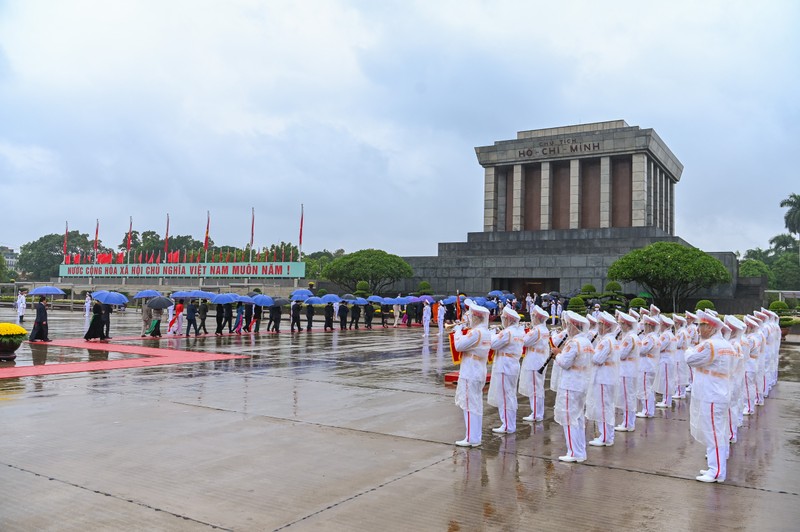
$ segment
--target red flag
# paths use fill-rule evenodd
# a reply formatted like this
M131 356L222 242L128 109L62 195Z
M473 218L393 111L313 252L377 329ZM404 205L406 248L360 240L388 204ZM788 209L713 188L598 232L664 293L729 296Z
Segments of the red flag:
M285 251L284 246L282 243L281 249L282 253L282 257L281 262L285 262Z
M303 238L303 232L304 212L304 208L302 203L301 206L301 218L300 222L299 241L299 247L302 248Z
M225 257L225 261L226 263L229 262L230 256L230 251L228 251Z
M119 252L117 255L117 263L120 264L124 263L124 254L123 252Z
M130 217L129 232L128 231L127 244L127 252L130 253L131 248L132 228L132 217Z
M140 250L138 257L138 263L142 263L142 251Z
M169 231L169 215L167 212L167 222L166 226L165 243L164 250L165 256L168 251Z
M68 265L69 264L71 264L71 260L72 256L68 254L64 256L64 263Z
M149 264L152 264L153 262L153 256L151 252L148 252L147 260L145 261Z
M183 262L186 263L187 261L187 252L188 251L184 250L183 258Z
M210 211L207 211L207 225L205 235L203 250L207 252L208 250L209 237L210 221Z
M161 255L159 252L156 256L155 261L156 264L160 264L161 260Z
M97 219L96 224L96 231L94 245L94 251L96 255L98 247L99 229L99 219Z
M69 232L68 226L68 222L66 222L66 227L64 239L63 244L63 253L66 260L67 250L68 231Z
M223 254L222 250L220 250L219 255L218 262L222 262L223 260Z
M276 247L274 248L273 249L273 262L277 262L277 247Z
M254 213L254 206L251 211L251 230L250 247L252 250L254 239L254 220L255 222Z
M75 254L73 262L76 264L80 264L81 262L81 255L82 254L79 253Z

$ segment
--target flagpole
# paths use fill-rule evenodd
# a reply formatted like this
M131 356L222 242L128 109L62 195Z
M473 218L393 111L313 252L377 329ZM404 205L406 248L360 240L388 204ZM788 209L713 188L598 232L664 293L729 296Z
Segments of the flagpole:
M302 263L302 254L303 234L303 230L304 210L304 206L301 202L301 218L300 222L299 243L299 252L298 261Z
M205 259L206 264L208 261L208 242L209 238L210 218L210 211L207 211L207 225L204 243Z
M250 247L249 262L252 262L252 251L254 240L254 222L255 220L254 215L254 207L251 208L252 215L251 218L251 232Z

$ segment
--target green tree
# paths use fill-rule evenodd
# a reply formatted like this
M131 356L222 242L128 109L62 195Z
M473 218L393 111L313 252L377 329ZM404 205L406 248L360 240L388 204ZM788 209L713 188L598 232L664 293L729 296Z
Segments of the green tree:
M131 230L131 250L138 250L141 246L141 240L140 233L135 230ZM123 237L121 242L117 248L118 250L123 251L127 250L128 233L124 233Z
M775 278L775 289L782 290L795 290L800 289L800 265L793 254L785 253L778 257L775 261L772 268Z
M780 234L771 238L769 241L773 255L778 255L785 252L790 252L794 253L796 250L797 243L791 234Z
M400 257L381 250L365 249L335 259L324 268L322 276L350 292L355 292L357 283L362 280L368 282L371 293L381 293L383 289L399 280L412 277L413 273L412 267Z
M707 288L722 283L730 282L731 276L722 263L701 250L671 242L656 242L644 248L632 251L614 262L609 269L608 278L622 282L635 282L646 288L653 296L656 304L667 311L674 311L681 307L684 300L703 288Z
M21 272L27 273L32 280L47 280L58 275L59 265L64 261L63 248L64 234L50 234L41 237L35 241L27 243L21 246L18 264ZM67 252L71 254L78 253L91 253L94 248L94 241L89 242L89 234L80 233L76 230L68 232L67 245ZM107 251L99 241L97 247L103 251Z
M748 259L740 263L739 268L739 277L761 277L766 276L768 280L768 286L771 287L775 285L775 275L769 266L760 260L752 259Z
M425 281L421 281L418 286L418 287L417 291L419 295L431 295L433 294L431 285L429 282Z
M6 259L0 254L0 282L9 282L11 279L11 270L8 269Z
M784 219L786 228L790 233L798 235L798 239L800 239L800 194L791 193L787 199L785 199L780 202L780 207L789 209L785 214ZM798 251L800 254L800 245L798 245Z
M760 248L756 248L747 250L744 255L744 260L756 260L762 262L767 265L771 264L772 259L771 254L769 250L764 250Z

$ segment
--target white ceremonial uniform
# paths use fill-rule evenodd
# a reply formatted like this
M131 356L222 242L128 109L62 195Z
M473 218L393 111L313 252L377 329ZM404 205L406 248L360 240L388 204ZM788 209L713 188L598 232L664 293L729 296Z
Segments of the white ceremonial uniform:
M523 345L526 349L526 354L522 361L519 385L519 393L529 398L531 410L531 414L522 419L528 421L542 421L544 414L544 400L545 392L544 383L545 379L544 372L538 372L548 359L550 352L550 334L545 323L540 323L529 330L523 337Z
M637 379L639 372L639 340L634 328L623 336L618 348L620 363L620 377L617 396L617 406L621 411L621 421L618 431L633 431L635 427L637 400Z
M642 405L642 410L636 415L639 417L653 417L655 413L655 393L653 387L655 377L656 363L656 359L660 354L660 345L658 333L652 332L645 334L640 344L639 376L637 384L637 395Z
M593 348L585 333L579 333L573 338L568 339L563 349L555 358L555 364L561 369L554 411L554 420L563 427L567 446L567 456L583 462L586 458L585 417L584 411L590 371L591 358L593 353Z
M690 346L689 341L689 334L685 326L679 327L675 334L676 342L676 350L673 356L676 370L675 381L676 382L674 399L685 399L685 387L689 382L689 371L685 361L685 351Z
M454 346L462 355L455 397L455 403L463 410L466 428L466 435L465 440L472 446L480 445L482 437L483 391L486 382L487 368L487 363L491 340L491 333L485 325L471 329L465 334L461 334L461 328L457 326L454 336Z
M445 314L446 312L445 307L442 303L438 303L437 317L438 331L438 335L442 335L444 331Z
M712 477L717 483L726 479L726 465L729 449L728 427L726 421L731 392L730 381L734 354L731 344L717 331L709 338L686 351L686 363L694 369L694 381L692 387L692 398L690 408L690 432L695 439L706 446L708 470L705 476Z
M743 342L747 344L747 357L744 357L745 367L744 394L743 392L743 415L749 415L754 414L757 403L757 392L756 377L758 361L762 348L762 339L757 330L755 330L745 335Z
M661 332L658 340L659 352L658 365L654 385L654 391L662 395L662 400L656 406L662 408L667 408L671 407L673 401L672 396L676 393L677 385L677 373L674 358L678 343L677 339L670 329Z
M615 339L616 331L602 335L597 341L591 361L592 383L588 391L586 402L586 417L596 422L596 429L599 434L598 441L595 445L601 443L606 446L611 446L614 442L616 384L619 380L619 360L618 347Z
M517 323L506 328L491 336L491 347L495 352L487 400L489 404L498 408L501 422L499 429L493 429L495 433L514 433L516 429L516 418L518 406L517 395L518 381L520 373L520 363L523 347L523 341L525 333L523 327Z
M429 304L424 304L423 308L422 319L424 330L423 336L428 336L429 334L431 318L431 308Z
M552 331L550 338L550 347L563 347L569 337L566 329L559 331ZM552 392L557 392L561 373L561 367L557 364L553 363L551 364L550 383L549 387Z
M738 428L742 423L744 378L745 370L745 357L749 358L749 345L740 334L735 338L730 341L734 353L731 374L730 386L731 388L731 398L728 411L728 435L731 443L735 443L738 438Z
M23 322L27 303L25 295L20 292L16 300L17 320L18 324Z
M400 322L401 318L401 306L398 304L393 304L393 313L394 317L393 326L396 328ZM338 316L338 305L339 304L335 303L334 316Z
M756 405L760 406L764 405L766 377L765 370L771 347L765 325L763 323L759 328L761 350L757 359L756 376L755 381L757 394L756 401Z

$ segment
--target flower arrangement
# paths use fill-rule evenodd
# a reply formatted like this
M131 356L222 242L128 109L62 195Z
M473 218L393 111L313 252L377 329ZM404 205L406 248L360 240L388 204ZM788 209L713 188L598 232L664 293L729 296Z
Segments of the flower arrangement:
M24 328L18 325L10 323L0 323L0 344L18 344L25 340L28 333Z

